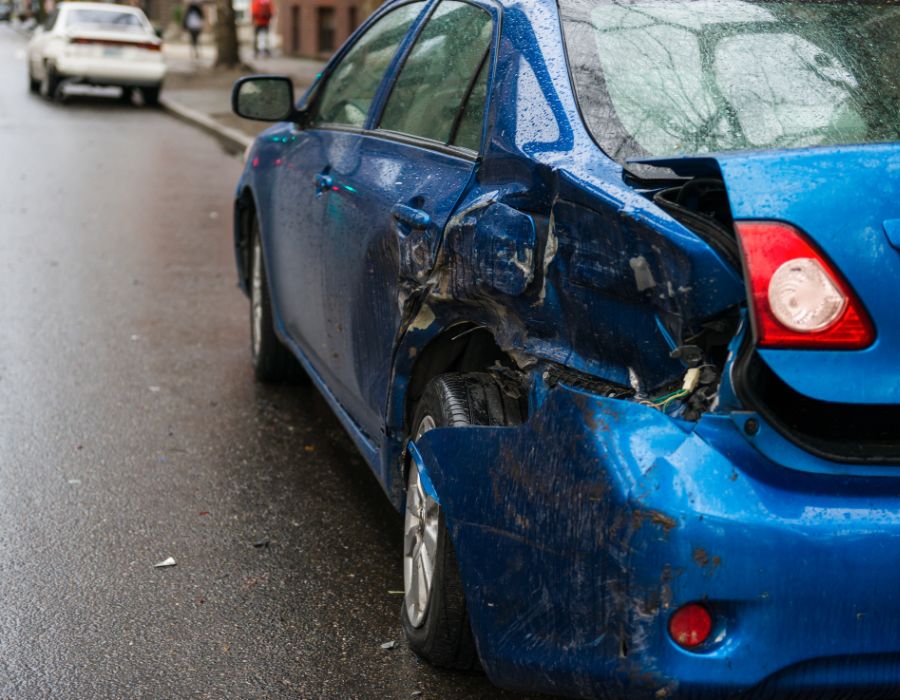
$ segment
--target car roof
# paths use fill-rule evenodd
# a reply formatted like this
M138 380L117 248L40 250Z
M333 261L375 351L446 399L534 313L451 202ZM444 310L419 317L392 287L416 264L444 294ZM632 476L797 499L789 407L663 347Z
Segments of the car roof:
M92 2L61 2L57 5L61 10L67 8L88 9L92 10L123 11L133 13L139 13L143 14L140 9L132 6L114 3Z

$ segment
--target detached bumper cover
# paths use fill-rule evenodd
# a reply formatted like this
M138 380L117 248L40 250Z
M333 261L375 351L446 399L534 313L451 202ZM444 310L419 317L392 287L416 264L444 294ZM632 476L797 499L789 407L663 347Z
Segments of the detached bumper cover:
M698 424L680 423L638 404L599 397L559 387L525 425L508 428L475 427L432 430L416 443L443 507L456 547L479 651L488 674L498 685L588 697L732 697L740 690L757 697L829 697L849 687L888 692L900 685L900 484L891 477L852 477L798 472L771 463L746 441L730 417L707 415ZM717 618L716 643L702 653L683 651L667 635L668 616L683 603L706 600Z

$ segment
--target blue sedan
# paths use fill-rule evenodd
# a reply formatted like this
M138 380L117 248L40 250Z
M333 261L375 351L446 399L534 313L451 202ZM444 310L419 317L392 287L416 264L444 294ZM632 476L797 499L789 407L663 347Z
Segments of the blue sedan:
M438 666L466 669L480 664L497 685L578 697L829 697L855 692L893 697L900 686L900 262L900 9L894 1L835 2L715 0L393 0L381 7L338 52L299 102L283 76L254 76L235 84L233 106L241 116L276 122L249 148L235 201L235 244L239 281L249 296L253 368L262 382L307 376L326 398L404 519L402 626L412 651Z

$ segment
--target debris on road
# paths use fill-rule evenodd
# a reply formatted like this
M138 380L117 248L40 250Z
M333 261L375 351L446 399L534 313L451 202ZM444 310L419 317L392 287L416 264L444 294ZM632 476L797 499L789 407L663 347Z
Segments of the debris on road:
M169 557L164 560L155 564L153 568L163 568L176 566L176 562L173 557Z
M390 650L395 648L397 644L397 642L392 640L381 644L381 648L385 650Z
M262 538L252 544L256 548L269 548L269 538Z

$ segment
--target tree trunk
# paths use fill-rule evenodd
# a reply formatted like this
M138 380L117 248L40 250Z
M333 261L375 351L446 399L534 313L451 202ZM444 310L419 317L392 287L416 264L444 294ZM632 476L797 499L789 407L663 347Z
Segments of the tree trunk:
M216 0L216 19L215 34L217 53L215 65L232 68L240 65L240 60L234 9L232 5L232 0Z

